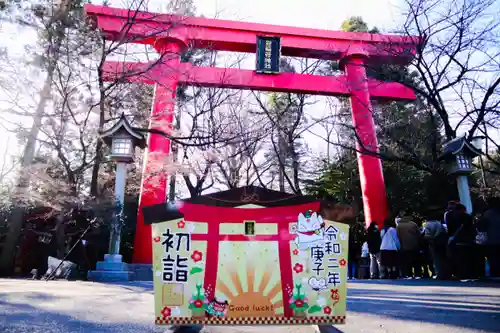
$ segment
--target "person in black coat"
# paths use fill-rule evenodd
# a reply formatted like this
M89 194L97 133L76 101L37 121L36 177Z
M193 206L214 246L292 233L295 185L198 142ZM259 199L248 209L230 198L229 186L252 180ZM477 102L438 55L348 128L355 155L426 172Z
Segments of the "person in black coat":
M361 255L362 243L363 245L365 234L364 236L365 229L363 223L355 223L350 225L349 232L349 237L348 260L348 279L355 279L358 274L358 268L359 260Z
M372 221L367 230L367 238L368 248L370 256L370 279L376 279L380 277L380 251L381 239L380 232L376 223Z
M460 279L466 279L477 278L476 273L475 266L478 259L477 254L477 249L475 244L475 240L477 233L475 226L474 226L472 217L466 213L456 216L459 227L450 239L448 244L454 268L453 272L456 277Z
M487 257L490 268L490 273L491 277L500 277L500 198L495 197L488 200L488 208L484 213L479 222L478 226L481 232L484 232L486 237L485 242L480 245L484 251L484 256ZM483 261L481 264L484 265Z
M455 208L446 215L446 218L445 222L447 226L447 230L449 237L454 237L456 233L461 226L463 222L464 218L464 215L468 215L466 211L466 207L464 205L460 204L456 204Z

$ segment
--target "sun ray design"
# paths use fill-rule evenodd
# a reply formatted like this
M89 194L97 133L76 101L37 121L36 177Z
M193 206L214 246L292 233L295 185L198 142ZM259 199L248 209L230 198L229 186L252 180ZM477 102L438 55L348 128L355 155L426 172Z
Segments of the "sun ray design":
M278 294L282 292L282 289L281 284L277 284L268 292L267 296L271 299L272 299L278 295Z
M229 298L231 294L232 296L233 294L229 288L226 284L219 280L217 283L217 287L218 291L219 291L227 297Z
M253 264L252 263L248 263L247 268L247 276L248 292L254 292L254 286L255 272L255 268Z
M244 292L243 288L242 283L239 276L237 271L231 271L230 274L230 276L234 286L236 287L236 293L239 294L243 294Z
M275 269L278 265L278 252L277 245L269 242L258 242L249 246L260 248L258 256L247 256L245 247L241 243L231 249L229 256L222 253L219 261L218 274L218 279L216 287L216 293L217 297L222 297L228 300L229 304L228 316L233 317L250 316L248 317L282 315L284 310L282 296L282 288L279 271ZM224 248L229 251L228 244L224 244Z
M274 303L275 308L282 308L283 306L283 301L282 299Z
M271 272L270 267L266 267L263 273L263 276L259 284L258 289L259 290L264 290L269 283L269 282L271 278Z

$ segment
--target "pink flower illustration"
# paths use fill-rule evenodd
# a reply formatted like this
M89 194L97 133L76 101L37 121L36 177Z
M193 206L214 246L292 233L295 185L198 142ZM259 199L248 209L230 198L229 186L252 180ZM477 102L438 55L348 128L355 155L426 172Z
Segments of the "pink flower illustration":
M161 313L164 318L172 316L171 315L171 309L168 307L164 307L161 312Z
M191 256L191 258L194 262L198 262L202 260L203 256L202 252L195 250Z
M297 274L298 274L302 272L303 272L303 265L301 264L296 263L293 269Z

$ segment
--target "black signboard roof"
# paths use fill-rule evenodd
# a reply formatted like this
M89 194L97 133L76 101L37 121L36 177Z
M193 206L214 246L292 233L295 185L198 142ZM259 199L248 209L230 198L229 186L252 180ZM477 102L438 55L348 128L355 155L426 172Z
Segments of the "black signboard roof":
M198 196L187 199L182 201L196 204L200 204L212 206L233 207L249 204L253 204L268 207L284 206L302 204L318 201L317 199L311 196L304 196L267 189L255 186L245 186L224 191Z
M245 186L215 193L197 196L180 201L194 204L224 207L236 207L244 205L251 204L267 207L290 206L310 203L321 201L313 197L293 194L271 190L255 186ZM183 214L174 207L170 207L165 203L159 204L152 206L144 207L143 212L145 224L156 223L183 217Z

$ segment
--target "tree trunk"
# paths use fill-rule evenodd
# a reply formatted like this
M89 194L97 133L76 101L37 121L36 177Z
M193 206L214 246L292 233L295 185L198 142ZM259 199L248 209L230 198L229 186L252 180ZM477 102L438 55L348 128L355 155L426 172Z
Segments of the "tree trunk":
M175 201L176 183L176 172L173 170L170 175L169 184L168 202L173 202ZM173 163L176 164L178 160L178 147L176 143L172 142L171 143L172 153L173 159Z
M194 197L197 196L197 188L194 186L189 177L189 175L183 175L183 177L185 181L186 187L188 188L190 195L190 197Z
M102 69L106 60L107 53L105 40L102 38L101 53L102 51L100 62L98 68L98 83L100 95L99 104L99 126L98 130L100 131L103 129L105 122L105 117L106 105L105 107L106 89L102 73ZM103 142L99 139L96 143L96 155L92 169L92 174L90 188L90 192L91 196L95 198L99 196L99 186L98 188L99 172L100 168L103 157Z
M299 175L299 171L300 163L299 165L298 155L295 150L294 148L291 149L292 153L292 165L293 173L294 191L297 194L302 195L302 193L300 187Z
M66 24L57 24L54 31L48 31L49 35L48 39L56 38L47 53L49 57L53 56L48 63L47 74L44 84L40 93L40 98L33 118L33 122L24 150L20 166L21 170L15 192L22 197L30 180L30 174L25 169L29 167L34 160L38 134L41 127L46 105L50 97L51 90L54 72L57 62L62 41L65 37ZM2 249L0 257L0 275L8 275L12 273L17 246L24 222L24 207L18 206L13 208L8 225L8 229ZM57 21L65 22L69 14L69 7L68 3L72 0L62 1L52 20L53 24Z
M169 185L168 202L174 202L175 200L176 182L176 174L175 170L173 170L170 175ZM178 162L179 148L178 144L172 141L171 140L171 144L173 163L174 165ZM174 129L179 131L180 127L180 109L178 109L175 119Z
M95 198L98 197L99 193L98 183L99 177L99 172L102 159L102 153L103 145L102 140L97 140L96 145L96 155L92 169L92 174L90 188L90 192L91 196Z
M65 247L66 238L65 237L65 225L64 220L65 218L64 213L59 213L56 218L55 234L55 238L57 249L57 253L56 255L58 259L63 259L64 257L66 248Z
M21 169L15 191L15 197L26 198L25 192L30 180L30 173L26 169L31 165L34 160L38 134L41 126L46 104L49 99L54 67L48 69L49 70L40 95L40 99L35 113L33 119L33 123L29 133L22 157L20 168ZM13 266L18 242L24 223L24 214L25 210L22 204L14 207L10 216L8 226L8 230L6 234L4 243L1 249L0 262L0 275L8 275L12 273Z
M278 153L279 171L279 191L281 192L285 192L285 171L286 145L285 141L281 132L280 130L278 133L278 145L279 149Z

